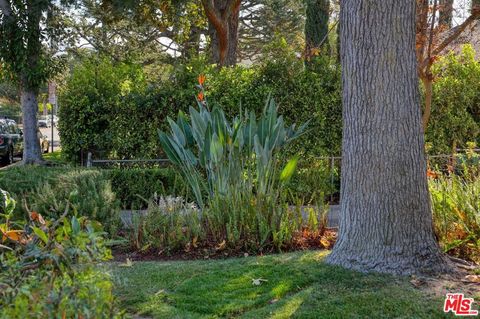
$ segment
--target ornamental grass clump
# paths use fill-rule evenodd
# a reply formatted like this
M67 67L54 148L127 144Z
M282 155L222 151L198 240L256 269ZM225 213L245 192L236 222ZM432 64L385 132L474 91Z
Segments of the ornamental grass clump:
M176 121L169 118L170 133L159 132L161 145L168 157L181 171L193 193L202 215L202 224L207 237L219 243L225 241L231 248L244 248L252 250L261 250L266 247L280 248L291 240L294 233L302 227L302 218L300 214L288 209L283 188L295 171L297 158L291 160L282 168L278 156L286 145L305 132L307 123L298 128L294 125L287 127L282 116L278 115L274 99L268 99L261 116L257 119L254 112L243 111L231 121L227 119L223 110L216 106L210 111L203 88L203 78L199 80L201 92L197 97L198 108L190 107L188 116L180 112Z
M432 201L435 230L444 251L455 256L477 262L480 262L480 178L478 165L467 165L471 162L475 162L475 158L468 154L462 164L462 169L448 174L439 174L436 179L430 179L430 190Z

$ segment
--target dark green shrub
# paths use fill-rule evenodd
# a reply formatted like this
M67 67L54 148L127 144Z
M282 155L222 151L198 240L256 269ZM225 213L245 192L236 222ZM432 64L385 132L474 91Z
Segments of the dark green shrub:
M310 159L307 161L300 161L296 171L286 188L291 202L294 203L298 200L305 205L320 204L326 201L333 201L334 203L338 200L338 196L340 189L339 160L335 160L333 168L330 160L324 159Z
M103 155L104 150L109 150L113 139L109 126L113 122L116 109L123 103L125 96L145 86L141 70L139 66L122 63L115 63L105 58L92 56L83 60L81 64L76 65L65 86L60 90L59 99L59 130L62 143L62 150L68 159L73 161L78 162L83 154L85 157L87 152ZM128 136L124 136L125 140L128 140Z
M0 118L6 117L14 120L18 123L20 123L21 119L21 106L17 103L7 99L3 99L0 93Z
M303 63L290 53L284 53L289 56L267 60L254 68L238 67L218 69L206 64L201 60L195 60L177 68L167 81L157 83L147 87L142 77L130 90L122 91L122 83L131 83L137 74L138 69L132 67L126 71L126 67L108 62L101 63L99 71L106 74L98 77L94 70L95 64L89 61L78 67L68 79L61 96L62 143L68 145L63 149L69 159L77 159L80 149L93 151L96 157L127 158L147 158L164 157L157 138L157 129L165 130L168 126L166 122L167 116L175 117L180 110L187 113L190 106L194 105L195 87L199 73L206 75L206 89L210 105L220 105L230 119L239 112L241 105L255 106L252 110L259 116L262 112L266 98L270 95L278 102L279 109L288 124L310 120L312 128L289 153L300 153L310 156L340 154L341 124L340 73L336 64L328 60L320 60L315 72L304 70ZM95 81L103 86L99 90L94 84Z
M125 169L109 169L103 171L111 182L112 190L120 201L122 206L126 208L139 209L147 207L148 203L155 194L162 195L186 195L188 190L183 181L182 177L176 171L171 168L153 168L149 169L137 168L129 168Z
M434 73L436 77L433 86L433 94L432 111L426 134L426 140L430 146L430 154L452 154L452 147L467 148L467 142L472 141L480 142L480 64L475 59L475 52L471 45L466 45L460 54L450 53L434 64Z

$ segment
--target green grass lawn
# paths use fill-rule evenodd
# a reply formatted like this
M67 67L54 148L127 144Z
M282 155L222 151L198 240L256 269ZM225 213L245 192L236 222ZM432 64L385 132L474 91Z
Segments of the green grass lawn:
M61 150L56 150L58 151L51 152L44 154L43 155L43 159L57 164L66 164L66 162L64 158L63 157Z
M121 267L115 264L113 271L116 292L122 307L127 309L128 313L148 318L216 318L220 317L261 318L437 318L445 316L442 311L442 300L430 296L412 287L407 278L401 278L384 275L358 273L327 265L323 262L326 252L310 251L260 257L252 257L221 260L162 262L134 262L132 267ZM252 285L252 279L266 279L260 286Z

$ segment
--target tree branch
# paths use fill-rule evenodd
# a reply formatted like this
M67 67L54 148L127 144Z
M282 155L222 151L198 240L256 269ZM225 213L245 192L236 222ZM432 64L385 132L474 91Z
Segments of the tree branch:
M228 0L225 12L225 17L227 18L233 13L240 8L241 0Z
M476 10L460 25L453 29L454 31L448 36L433 50L431 55L434 56L439 54L454 40L472 23L475 22L478 17L480 17L480 10ZM427 57L422 63L421 68L422 66L422 70L429 62L429 58L431 57Z
M220 11L216 8L214 4L214 0L202 0L202 3L204 7L207 17L211 22L214 26L221 25L222 25L221 20L221 15Z

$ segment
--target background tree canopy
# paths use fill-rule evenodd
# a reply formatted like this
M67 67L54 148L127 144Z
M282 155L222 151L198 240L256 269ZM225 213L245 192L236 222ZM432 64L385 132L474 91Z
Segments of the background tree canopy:
M61 92L62 137L66 153L77 160L81 150L101 151L102 156L125 157L160 156L155 130L165 124L165 117L187 109L194 101L196 76L206 72L208 81L207 94L211 100L221 105L231 116L240 106L260 110L267 95L272 94L289 121L308 119L311 114L317 129L307 135L301 145L301 152L313 156L340 154L341 112L338 55L338 0L238 0L225 2L208 0L150 0L146 1L86 0L71 2L26 1L27 9L38 8L41 13L37 24L18 23L25 28L15 29L9 24L5 8L13 8L11 2L2 0L2 35L6 40L21 37L25 41L3 41L1 45L4 85L3 95L14 105L20 98L18 87L25 89L32 85L33 96L44 89L47 78L58 82ZM451 152L454 147L464 147L468 141L478 141L478 93L473 60L464 55L442 59L434 66L429 64L422 72L431 73L433 98L431 105L431 122L426 131L431 152ZM425 33L429 26L428 12L417 16L417 44L423 53L422 58L428 55L428 37L433 36L433 52L444 44L439 32L450 28L455 35L463 25L458 19L458 4L451 6L442 3L437 6L439 25L433 33ZM466 11L465 23L479 16L473 8ZM135 118L150 125L135 127L131 124ZM217 70L215 65L233 65L239 66ZM67 132L69 124L79 128L75 133ZM121 88L128 82L131 90L124 92ZM417 6L422 9L427 2L418 0ZM224 62L220 61L220 50L225 50ZM94 84L82 72L96 78ZM27 15L19 15L16 21L22 21ZM36 101L29 107L36 113ZM453 68L463 72L448 72ZM142 118L142 112L150 116Z

